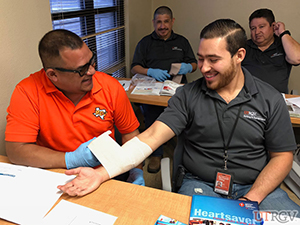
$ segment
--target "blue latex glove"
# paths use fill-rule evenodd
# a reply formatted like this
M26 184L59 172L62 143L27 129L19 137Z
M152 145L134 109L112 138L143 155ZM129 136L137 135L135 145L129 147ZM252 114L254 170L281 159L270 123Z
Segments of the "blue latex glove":
M88 146L92 140L93 140L97 137L94 137L94 138L80 145L75 151L71 152L66 152L65 155L65 161L67 169L70 169L80 167L93 167L97 166L101 164L88 147Z
M147 75L152 77L156 79L157 81L161 81L162 82L166 80L166 79L171 77L170 73L169 75L167 70L155 69L149 68L147 72Z
M179 71L178 74L186 74L192 72L193 68L191 64L189 63L181 63L181 66Z
M128 182L139 185L144 186L145 186L145 182L143 176L143 170L136 168L134 168L129 171L129 176L127 180L127 182Z

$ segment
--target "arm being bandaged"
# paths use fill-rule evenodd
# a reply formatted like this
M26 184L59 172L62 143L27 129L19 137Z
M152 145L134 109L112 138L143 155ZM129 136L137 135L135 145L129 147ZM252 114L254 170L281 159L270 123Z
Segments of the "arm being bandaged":
M141 141L136 137L133 138L125 143L122 147L113 139L109 135L112 131L107 131L99 136L88 145L88 147L105 168L111 178L128 171L143 162L143 160L149 156L152 152L152 149L148 145Z

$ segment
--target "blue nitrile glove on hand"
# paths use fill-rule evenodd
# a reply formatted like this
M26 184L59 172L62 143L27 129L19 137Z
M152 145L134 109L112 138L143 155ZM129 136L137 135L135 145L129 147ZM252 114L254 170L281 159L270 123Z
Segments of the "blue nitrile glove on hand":
M186 74L192 72L193 68L191 64L189 63L181 63L181 66L179 71L178 74Z
M80 145L75 151L71 152L66 152L65 155L65 161L67 169L70 169L80 167L93 167L97 166L101 164L88 147L88 145L97 137L94 137L94 138Z
M145 182L143 176L143 171L142 169L134 168L129 171L129 176L127 180L127 182L129 182L133 184L142 185L140 186L145 186Z
M157 81L161 81L162 82L166 80L166 79L171 77L170 73L169 75L167 70L155 69L149 68L147 72L147 75L152 77L156 79Z

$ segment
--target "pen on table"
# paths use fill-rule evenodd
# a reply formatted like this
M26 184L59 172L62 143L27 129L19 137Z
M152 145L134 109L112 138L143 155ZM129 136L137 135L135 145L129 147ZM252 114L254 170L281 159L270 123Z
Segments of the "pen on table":
M11 174L4 173L0 173L0 175L5 176L15 177L15 175Z

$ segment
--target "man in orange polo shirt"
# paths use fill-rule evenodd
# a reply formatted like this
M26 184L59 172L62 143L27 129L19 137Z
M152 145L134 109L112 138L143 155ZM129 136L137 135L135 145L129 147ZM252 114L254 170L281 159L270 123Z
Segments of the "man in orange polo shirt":
M87 147L91 140L106 131L110 130L114 139L115 125L121 134L123 144L138 134L139 123L134 113L131 105L123 88L116 79L102 72L95 71L96 56L81 39L78 35L66 30L55 30L47 33L41 40L39 44L39 54L44 68L22 80L15 88L8 108L7 123L5 134L6 152L12 163L43 168L73 168L83 166L95 167L101 164L95 159ZM142 169L139 165L139 169L135 168L129 174L129 179L138 184L144 184Z

